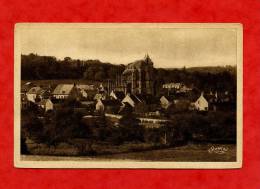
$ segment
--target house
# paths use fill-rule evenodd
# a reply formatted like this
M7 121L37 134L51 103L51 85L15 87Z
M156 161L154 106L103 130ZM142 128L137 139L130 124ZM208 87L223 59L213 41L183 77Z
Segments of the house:
M140 99L135 95L131 94L127 94L123 100L122 99L122 103L127 103L133 107L134 108L137 104L142 103L142 100Z
M123 104L129 104L132 108L135 113L139 114L143 114L148 112L149 111L156 111L160 109L160 103L159 99L154 97L153 95L149 94L144 95L140 94L135 94L137 95L131 94L127 94L123 100L122 101Z
M125 96L124 92L120 91L116 91L112 90L110 94L110 98L111 96L113 99L122 101L125 97Z
M36 102L35 101L38 97L40 101L43 97L44 92L45 94L45 90L40 87L32 87L26 94L28 100L32 102Z
M174 97L173 96L169 96L163 95L160 99L160 103L162 108L166 109L171 106L174 102Z
M68 97L75 98L77 99L81 97L81 95L80 91L76 86L75 84L61 84L57 85L57 86L52 93L53 98L56 99L67 99Z
M90 91L95 91L94 85L89 85L81 84L77 84L76 86L77 90L78 88L81 95L83 99L84 97L85 99L88 98L88 93L89 95Z
M125 103L122 103L122 105L119 110L118 113L118 114L123 115L128 115L128 114L133 112L134 108L127 102L123 102Z
M201 111L208 111L209 107L209 104L205 97L203 96L203 92L198 99L194 102L194 106L196 110Z
M182 83L167 83L162 85L163 89L167 89L168 90L168 94L169 96L170 92L179 93L188 93L192 91L192 88L188 87Z
M120 108L122 105L122 103L120 101L116 100L105 100L99 99L96 104L96 111L100 113L104 113L104 112L108 113L117 114L119 112Z
M38 106L44 110L46 111L44 112L50 111L48 110L53 110L54 105L53 104L51 100L49 99L42 99L38 104Z
M184 85L181 83L165 83L167 84L163 84L163 88L166 89L174 89L178 90Z

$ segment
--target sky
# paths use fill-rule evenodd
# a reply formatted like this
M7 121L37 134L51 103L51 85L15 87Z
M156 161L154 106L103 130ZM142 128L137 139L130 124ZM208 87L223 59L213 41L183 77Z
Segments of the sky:
M237 41L237 34L236 29L232 28L143 28L119 28L111 27L100 28L60 27L24 27L19 30L21 49L21 54L35 53L39 55L52 56L62 59L65 57L70 57L74 59L80 59L84 60L91 59L98 59L103 62L109 62L115 64L127 64L144 57L148 53L154 63L155 67L173 68L178 67L217 66L236 65Z

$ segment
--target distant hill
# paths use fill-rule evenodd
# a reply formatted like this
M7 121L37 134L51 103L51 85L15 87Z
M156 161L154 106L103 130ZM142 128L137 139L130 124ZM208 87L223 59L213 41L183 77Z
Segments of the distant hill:
M187 71L192 72L205 72L214 73L212 74L220 73L226 71L233 73L237 72L236 71L236 66L215 66L217 67L212 66L210 67L195 67L187 68Z
M195 72L208 73L215 74L220 73L226 71L230 72L231 73L236 73L236 68L237 70L236 66L233 66L229 65L227 66L214 66L198 67L181 68L167 68L167 70L180 70L184 69L188 72Z

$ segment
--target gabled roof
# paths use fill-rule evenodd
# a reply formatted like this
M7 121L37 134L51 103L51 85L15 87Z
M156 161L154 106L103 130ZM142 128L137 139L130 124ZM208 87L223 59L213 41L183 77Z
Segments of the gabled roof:
M40 95L44 93L46 91L40 87L32 87L28 92L27 94L35 94Z
M74 86L73 84L59 84L54 90L52 94L57 95L69 95Z
M196 102L199 101L203 101L208 102L206 98L205 98L203 94L199 95L201 96L196 100Z
M145 55L144 59L133 61L135 62L129 63L126 67L126 68L123 73L123 74L127 74L131 72L135 71L140 68L141 68L145 65L149 64L153 64L153 63L148 54L146 55Z
M142 102L142 99L139 99L136 95L130 94L131 95L127 95L135 102L133 103L138 103Z

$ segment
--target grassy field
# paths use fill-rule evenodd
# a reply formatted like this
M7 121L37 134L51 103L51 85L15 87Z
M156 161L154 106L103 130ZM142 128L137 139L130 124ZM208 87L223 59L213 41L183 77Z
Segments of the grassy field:
M56 160L54 161L65 160L85 161L92 160L125 160L148 161L165 161L188 162L229 162L236 161L236 145L232 144L189 144L189 145L172 148L159 149L155 150L151 150L136 152L126 152L110 154L106 155L88 156L83 157L77 156L57 156L23 155L21 160L40 161L45 161ZM224 147L228 150L224 153L220 154L213 152L209 152L209 150L212 146L217 147Z
M174 161L201 162L211 162L209 161L225 162L236 161L236 149L235 145L218 145L214 144L214 146L225 146L228 150L227 152L223 154L211 153L208 151L212 146L212 144L201 144L203 145L195 144L197 145L191 144L193 145L181 146L183 147L170 148L158 150L154 150L142 152L135 152L129 153L115 154L102 156L102 158L109 159L133 159L149 161Z

